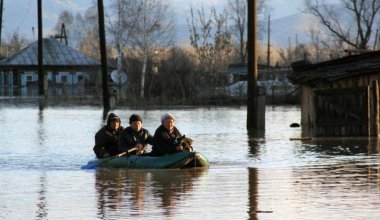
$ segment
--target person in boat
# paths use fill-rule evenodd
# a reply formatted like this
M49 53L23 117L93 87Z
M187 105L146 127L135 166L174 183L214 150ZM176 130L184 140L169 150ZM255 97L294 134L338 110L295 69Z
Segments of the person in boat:
M134 154L138 155L147 153L146 152L146 148L147 144L153 144L153 137L146 128L142 128L142 118L141 116L136 114L132 114L129 119L129 122L130 126L124 129L121 134L119 138L119 151L122 152L127 152L133 148L137 149L133 151L128 154Z
M151 156L161 156L169 154L172 154L183 151L192 151L192 146L191 148L192 140L181 135L180 131L175 127L175 119L173 115L166 112L161 118L161 124L156 130L154 136L154 143L152 149Z
M95 153L97 158L103 158L117 155L119 152L118 146L119 136L123 129L120 118L116 114L112 113L110 113L107 118L107 124L100 129L95 135L95 145L93 149Z

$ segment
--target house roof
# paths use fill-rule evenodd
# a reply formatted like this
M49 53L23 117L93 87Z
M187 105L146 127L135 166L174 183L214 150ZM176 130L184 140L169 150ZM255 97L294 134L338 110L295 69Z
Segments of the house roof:
M247 65L241 64L231 64L228 66L228 70L229 74L238 75L247 75Z
M68 46L52 38L43 39L43 64L45 69L54 68L77 68L75 69L99 68L101 63ZM38 67L38 41L36 41L31 44L10 57L0 61L0 69L33 69Z
M293 74L288 75L288 77L293 83L300 84L308 84L313 83L317 81L327 81L331 82L342 79L355 76L371 74L376 74L380 73L380 51L373 51L364 53L361 54L348 56L341 58L319 63L312 64L306 61L299 61L292 64Z
M248 66L244 64L230 64L228 67L228 73L234 75L238 75L243 76L247 75L248 70ZM274 72L283 71L287 71L291 69L287 67L275 67L259 64L258 65L258 70L261 71L269 71Z

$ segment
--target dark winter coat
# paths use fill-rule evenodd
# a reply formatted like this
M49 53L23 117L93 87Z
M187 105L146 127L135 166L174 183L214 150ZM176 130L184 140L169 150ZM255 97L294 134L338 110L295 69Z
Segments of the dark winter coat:
M162 156L168 154L172 154L177 152L176 148L180 144L178 140L178 139L182 137L181 133L179 131L176 127L172 128L175 130L170 134L169 131L162 125L160 126L159 126L155 132L154 137L154 143L153 145L151 154L155 156Z
M119 153L118 144L119 136L122 131L123 131L123 127L120 125L120 127L116 130L112 130L110 127L110 119L113 118L117 117L115 114L111 113L108 117L107 121L107 125L103 126L95 135L95 145L93 149L98 159L99 158L104 158L107 153L111 156L117 155ZM120 124L120 119L119 118L119 122Z
M144 147L144 152L147 145L148 144L153 144L153 137L149 132L149 131L143 128L141 128L139 132L137 132L130 127L128 127L124 129L120 135L119 140L119 151L121 152L125 152L134 147L138 144L142 144Z

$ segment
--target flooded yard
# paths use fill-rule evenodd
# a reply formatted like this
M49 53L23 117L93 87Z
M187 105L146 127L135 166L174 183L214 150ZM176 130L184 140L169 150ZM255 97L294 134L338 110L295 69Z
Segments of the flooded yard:
M300 108L293 106L266 106L266 130L259 135L246 131L246 107L164 107L152 110L121 108L112 111L121 117L123 126L127 126L129 115L136 113L143 117L143 126L153 134L160 123L160 116L167 111L173 113L177 120L176 125L182 133L194 140L194 149L205 155L210 160L210 167L206 169L168 170L139 170L117 169L81 170L81 166L93 158L94 133L105 123L102 108L79 106L39 108L33 105L1 104L0 109L2 128L0 134L0 219L186 219L376 219L380 219L379 143L377 139L350 138L344 139L289 140L301 137L301 128L289 128L290 123L300 123Z

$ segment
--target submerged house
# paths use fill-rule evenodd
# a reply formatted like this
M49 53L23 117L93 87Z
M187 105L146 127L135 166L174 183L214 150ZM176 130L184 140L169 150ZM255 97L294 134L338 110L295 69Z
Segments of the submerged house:
M292 73L292 69L289 67L268 67L265 65L258 65L258 78L257 82L258 86L262 88L265 92L266 96L266 100L272 103L274 102L279 103L289 102L293 102L292 99L296 99L295 87L293 85L289 80L287 76ZM248 69L247 65L239 64L230 64L228 68L228 73L229 85L227 89L229 95L236 96L243 96L247 95L248 87L247 79L248 77L247 73Z
M45 38L43 41L43 69L45 73L45 84L48 85L58 86L77 85L89 85L87 84L98 85L100 78L101 64L97 61L53 38ZM24 87L30 85L37 84L38 80L38 41L36 41L31 44L10 57L0 61L0 88L13 87Z
M291 81L299 86L301 91L301 121L303 136L328 137L360 136L369 137L379 137L380 133L379 120L380 113L379 108L380 51L374 51L361 54L349 56L324 62L312 64L306 61L294 62L292 66L294 73L288 76Z

